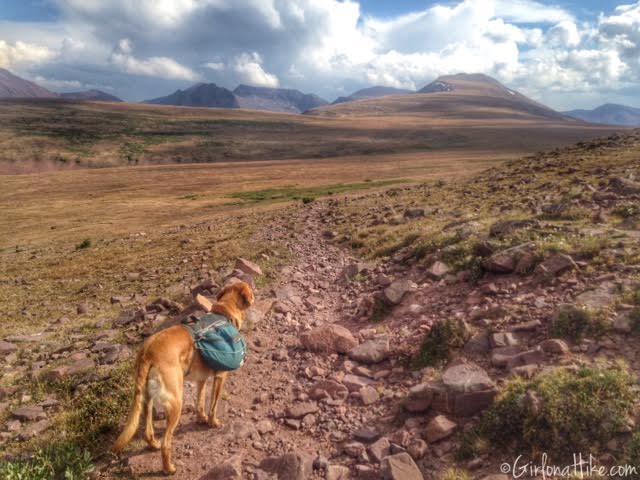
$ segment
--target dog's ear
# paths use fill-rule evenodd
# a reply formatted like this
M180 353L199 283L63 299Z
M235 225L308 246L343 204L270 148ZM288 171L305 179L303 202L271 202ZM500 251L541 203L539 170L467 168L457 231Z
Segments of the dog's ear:
M246 309L250 307L254 302L254 295L252 290L250 286L245 282L239 282L233 285L238 289L238 293L243 303L242 307Z

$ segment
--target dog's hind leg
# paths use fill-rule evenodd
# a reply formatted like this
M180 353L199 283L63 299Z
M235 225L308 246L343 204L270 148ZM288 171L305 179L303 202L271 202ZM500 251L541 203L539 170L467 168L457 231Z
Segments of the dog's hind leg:
M207 423L208 417L205 412L205 397L206 393L205 389L206 379L197 381L197 403L196 408L198 421L202 423Z
M211 402L209 422L210 426L215 427L222 427L223 423L217 418L217 409L218 405L223 389L223 388L228 376L227 372L214 376L212 388L212 397Z
M161 444L155 437L153 422L153 398L147 398L145 405L145 439L148 444L152 449L156 450L160 449Z
M163 470L165 474L172 474L177 470L171 460L171 451L172 437L177 426L181 415L183 396L183 375L181 370L170 370L161 373L164 389L162 397L167 416L167 426L161 444L161 450L163 465Z

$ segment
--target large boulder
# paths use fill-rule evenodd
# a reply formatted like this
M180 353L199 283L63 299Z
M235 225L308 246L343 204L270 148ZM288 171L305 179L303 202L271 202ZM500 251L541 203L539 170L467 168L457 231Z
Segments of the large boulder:
M215 466L214 468L200 478L199 480L242 480L242 456L238 454L231 457L220 464Z
M385 457L382 461L382 474L384 480L424 480L424 477L411 457L408 453L404 452Z
M484 269L493 273L511 273L515 271L520 260L526 255L530 254L535 248L535 242L529 242L524 244L519 245L494 253L483 262Z
M555 277L563 274L563 273L579 268L571 256L559 253L551 256L546 259L536 267L535 273L540 276Z
M427 276L434 280L439 280L445 276L446 274L450 272L450 268L444 263L440 261L435 261L428 269L426 272Z
M383 290L383 299L387 304L392 305L398 305L402 300L405 294L413 289L415 285L413 282L407 279L394 280L388 287Z
M456 422L453 422L443 415L438 415L429 422L425 430L425 436L428 443L433 443L448 437L453 434L457 426Z
M416 385L410 389L408 394L403 404L404 408L408 411L414 413L426 412L430 407L432 403L434 394L432 389L429 384L424 383Z
M348 329L339 325L334 324L330 324L302 333L300 339L303 346L308 350L315 352L342 353L348 353L358 345L358 342Z
M497 393L496 385L483 368L476 364L471 362L461 362L446 369L442 375L442 381L446 394L448 411L454 415L464 417L473 415L478 412L483 410L491 405Z
M234 269L239 270L250 276L256 276L263 275L261 268L255 263L243 258L238 258L235 265Z
M266 457L259 465L260 469L272 474L276 475L278 480L308 480L312 475L313 457L305 452L299 451L295 451L276 457Z
M365 342L352 349L348 354L351 359L367 364L372 364L381 362L388 358L390 352L389 339L385 336L381 336Z

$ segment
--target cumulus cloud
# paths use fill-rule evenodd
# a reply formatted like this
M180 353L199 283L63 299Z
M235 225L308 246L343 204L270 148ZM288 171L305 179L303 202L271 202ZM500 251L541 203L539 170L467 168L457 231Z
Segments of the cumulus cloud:
M235 60L233 68L234 71L239 77L242 82L257 86L270 87L277 87L279 84L279 80L275 75L265 72L262 67L262 60L259 54L254 51L250 54L245 53L238 56Z
M48 61L52 59L56 56L55 52L45 46L19 41L12 43L0 40L0 67L9 68L19 68Z
M182 65L171 58L167 57L152 57L145 59L139 59L133 56L133 49L131 41L126 38L120 40L114 49L109 59L112 64L120 68L125 72L136 75L142 75L156 77L194 81L199 80L200 76L189 68Z
M640 75L640 2L622 5L591 20L577 17L565 8L532 0L455 0L384 19L364 14L356 0L143 0L52 0L60 8L60 19L55 26L1 25L0 62L8 63L7 44L15 48L18 41L47 49L39 59L34 53L24 64L45 78L97 84L97 76L106 77L123 97L140 99L163 94L173 88L183 88L193 81L212 81L232 89L239 82L268 86L284 86L318 93L328 98L372 84L419 88L441 74L476 71L486 73L554 106L564 107L574 93L593 99L620 88L633 93Z

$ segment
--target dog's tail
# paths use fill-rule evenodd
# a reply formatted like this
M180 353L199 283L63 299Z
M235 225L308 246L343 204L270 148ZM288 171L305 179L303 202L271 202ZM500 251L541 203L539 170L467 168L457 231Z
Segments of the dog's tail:
M144 347L139 352L136 361L136 368L135 389L131 409L124 429L112 447L112 452L117 453L121 452L134 436L137 430L141 413L145 399L147 382L150 369L152 366L150 361L144 358Z

